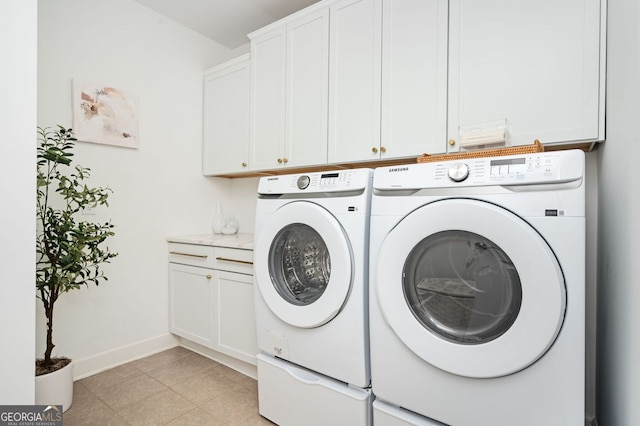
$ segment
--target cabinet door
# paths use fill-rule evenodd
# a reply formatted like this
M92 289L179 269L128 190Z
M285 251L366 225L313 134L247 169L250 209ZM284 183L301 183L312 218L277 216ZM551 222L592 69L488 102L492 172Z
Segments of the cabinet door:
M242 172L248 170L249 154L249 115L250 61L248 54L205 72L204 85L204 110L203 175L211 175Z
M301 166L327 164L327 123L329 40L329 13L326 7L287 24L287 41L286 140L285 155L287 159L286 166Z
M381 0L343 0L330 4L330 57L329 92L329 142L328 162L332 163L379 159L380 141L381 47L381 33L382 5Z
M567 0L559 2L554 0L520 1L508 0L450 0L450 42L449 121L448 138L456 142L449 150L458 151L461 132L483 128L482 124L505 120L512 145L528 145L539 139L544 145L574 141L592 141L600 139L604 134L599 125L600 96L600 0Z
M447 63L448 0L383 0L382 59L382 115L381 158L392 158L418 156L424 153L432 154L446 152Z
M212 318L211 313L212 295L212 270L174 263L169 263L169 285L170 319L169 329L173 333L205 346L210 346L212 342Z
M282 167L284 154L285 125L285 81L286 47L286 29L282 27L266 33L255 39L251 39L251 94L252 98L251 107L251 125L250 160L251 170L261 170Z
M222 271L214 271L216 292L215 297L215 317L214 321L215 327L213 349L254 365L256 364L257 346L254 306L253 279L252 275L247 275Z

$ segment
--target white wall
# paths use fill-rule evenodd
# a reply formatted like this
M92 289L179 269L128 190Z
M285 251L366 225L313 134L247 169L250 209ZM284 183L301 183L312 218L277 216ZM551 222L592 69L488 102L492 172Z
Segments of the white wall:
M36 0L11 0L0 2L0 57L3 65L0 69L0 122L3 128L0 140L3 161L0 170L0 197L2 204L0 262L2 295L0 299L0 337L3 341L0 356L0 404L30 405L34 403L34 333L35 321L34 298L35 256L35 162L36 136L35 132L36 114L37 5Z
M586 373L585 382L586 389L585 402L586 416L589 420L596 416L596 339L597 317L596 313L597 299L597 239L598 207L598 161L597 152L586 153L586 264L586 304L586 308L585 369Z
M640 111L640 4L637 0L616 0L608 2L607 103L607 140L597 152L599 157L599 204L598 305L598 418L600 426L635 425L640 421L640 283L640 179L637 168L640 150L640 134L638 127Z
M87 370L108 367L103 363L119 361L88 362L120 348L168 335L168 309L166 236L208 232L216 203L220 199L226 207L234 185L230 180L202 177L201 172L203 70L229 58L232 53L228 49L130 0L47 0L38 2L38 125L51 127L57 124L72 127L71 90L72 79L116 87L137 94L139 101L140 149L133 149L79 142L76 146L76 162L92 170L92 184L113 188L109 209L97 210L96 220L113 220L116 235L108 245L120 255L104 268L109 282L62 295L56 310L54 334L55 352L92 365L79 372L76 364L76 377L93 372ZM44 324L42 310L38 306L37 355L44 351ZM241 231L253 230L242 213Z
M257 196L257 190L259 178L254 178L231 179L231 193L234 201L223 206L223 210L230 213L234 213L240 224L240 231L243 232L253 233L254 229L255 215Z

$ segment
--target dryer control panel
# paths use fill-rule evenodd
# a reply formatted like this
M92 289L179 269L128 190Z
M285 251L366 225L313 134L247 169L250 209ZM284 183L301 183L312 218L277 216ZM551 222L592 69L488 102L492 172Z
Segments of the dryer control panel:
M374 180L374 189L407 189L440 188L466 186L504 186L550 184L555 184L581 180L584 172L584 152L577 150L567 150L529 154L482 158L415 164L399 167L387 167L376 169Z

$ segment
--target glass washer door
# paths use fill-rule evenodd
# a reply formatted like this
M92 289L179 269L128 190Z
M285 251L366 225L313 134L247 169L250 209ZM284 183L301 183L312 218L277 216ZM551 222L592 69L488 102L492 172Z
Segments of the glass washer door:
M318 327L328 322L338 314L349 296L353 275L353 264L351 252L345 232L333 215L317 204L305 201L295 201L281 207L270 216L258 236L254 250L255 282L262 298L271 311L283 321L295 327L306 328Z
M566 304L566 293L563 276L555 255L541 236L526 222L507 210L487 202L469 199L445 199L424 206L410 213L391 230L383 242L377 262L375 281L376 298L387 323L406 346L425 361L445 371L466 377L485 378L505 376L526 368L542 356L553 343L562 325Z
M293 223L282 228L274 238L269 251L268 264L272 284L283 299L294 305L303 306L316 302L323 294L326 289L331 273L331 257L326 244L321 236L309 225L301 223Z

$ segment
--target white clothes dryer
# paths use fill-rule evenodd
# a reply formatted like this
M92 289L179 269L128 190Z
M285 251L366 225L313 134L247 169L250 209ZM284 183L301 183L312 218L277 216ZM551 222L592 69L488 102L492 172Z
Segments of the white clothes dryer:
M362 425L371 424L371 401L368 332L368 234L373 170L368 169L262 177L259 183L256 213L254 260L255 305L259 354L258 361L259 408L261 414L280 425L315 425L330 424L340 417L347 424Z
M444 424L409 411L400 407L391 405L377 398L373 403L373 424L377 426L446 426Z
M573 150L381 168L375 170L371 215L371 249L370 314L372 389L378 399L453 426L520 426L535 425L580 426L584 424L585 366L585 215L584 152Z

